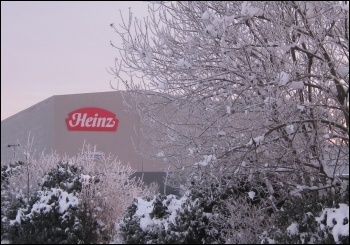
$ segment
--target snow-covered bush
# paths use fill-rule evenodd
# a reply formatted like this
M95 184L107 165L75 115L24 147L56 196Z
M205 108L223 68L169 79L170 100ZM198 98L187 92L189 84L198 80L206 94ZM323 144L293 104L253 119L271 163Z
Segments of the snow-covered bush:
M20 161L1 166L1 240L7 239L8 224L7 219L7 215L11 213L16 212L17 208L24 203L24 196L19 193L12 193L9 187L10 185L11 177L17 174L21 169L24 163Z
M329 208L323 209L322 213L320 217L316 217L316 221L317 221L319 226L322 233L329 236L333 238L336 244L342 243L343 244L349 244L349 205L344 203L340 203L334 208Z
M349 191L348 187L343 189L343 193L334 194L328 193L324 196L319 197L319 193L315 192L305 194L302 198L295 198L285 203L280 211L276 215L276 221L273 227L264 231L260 237L262 243L278 243L289 244L296 243L305 244L309 243L326 244L349 244Z
M26 209L28 193L32 199L42 195L43 188L56 188L50 193L46 190L45 195L57 196L58 191L61 190L69 194L73 189L78 198L86 213L91 216L100 228L101 235L96 238L96 242L101 243L109 242L113 235L115 222L121 218L127 208L132 202L134 197L153 196L157 190L156 186L151 187L145 186L142 180L131 177L136 172L129 165L122 164L117 158L110 155L103 154L102 158L97 160L93 158L94 153L96 149L84 143L80 153L72 157L59 155L54 153L47 155L42 154L39 159L30 158L29 149L23 149L26 151L27 161L15 166L7 166L2 167L2 190L1 195L2 207L2 238L7 232L6 228L10 222L16 218L19 208ZM69 171L58 172L56 165L61 162L69 163L70 168L79 168L80 176L71 175Z
M259 241L258 235L271 223L265 207L265 202L268 198L261 191L267 191L266 187L262 186L260 191L257 186L253 187L254 181L250 184L241 180L235 185L228 179L222 179L209 185L207 179L203 177L202 181L193 181L189 190L179 199L172 195L164 196L160 195L156 196L152 199L145 200L141 198L137 198L129 208L127 213L124 217L123 221L118 224L117 236L114 242L134 243L143 244L141 243L162 244L166 243L195 244L210 244L230 242L237 243L246 243ZM254 190L257 191L255 198L251 195ZM245 207L244 211L241 207Z
M181 209L181 205L187 198L187 196L183 196L180 200L173 195L163 196L165 195L157 194L152 199L148 197L145 201L143 198L136 198L131 206L130 205L122 221L117 224L117 232L114 241L115 243L138 244L157 244L180 243L172 236L174 233L172 229L175 223L176 211Z
M66 163L60 163L44 177L39 185L40 189L31 196L29 203L18 208L16 214L8 217L9 221L9 240L13 243L46 243L50 244L63 243L92 243L96 242L99 234L99 225L89 213L87 206L83 201L80 194L82 186L81 180L82 168Z
M227 222L230 215L227 204L232 200L233 196L227 188L227 186L219 185L221 183L208 185L199 182L194 184L190 189L189 196L178 211L177 216L175 220L175 224L172 228L174 240L184 244L211 244L216 243L220 244L225 243L225 231L228 229L234 228Z
M70 163L84 168L85 174L81 176L82 184L82 197L85 203L89 203L89 208L92 215L103 228L105 236L103 240L99 240L98 242L105 242L112 239L115 228L115 223L122 219L127 207L131 205L135 196L136 197L153 196L157 190L155 187L150 188L144 184L142 180L131 176L136 172L130 166L129 164L122 164L117 158L110 155L104 155L101 159L97 160L92 157L96 149L88 145L84 145L80 154L70 159Z
M195 243L210 243L218 238L220 234L221 226L225 223L220 215L220 209L218 206L219 201L215 201L216 195L206 195L209 193L193 190L188 192L180 199L173 195L164 196L159 194L152 199L145 200L141 198L135 199L133 204L129 208L122 222L118 223L118 228L116 241L121 241L128 244L152 244Z

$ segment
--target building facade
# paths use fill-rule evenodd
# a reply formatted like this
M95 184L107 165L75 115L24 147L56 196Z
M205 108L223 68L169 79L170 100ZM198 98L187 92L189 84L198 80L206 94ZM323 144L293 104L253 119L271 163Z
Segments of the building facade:
M96 147L96 158L102 152L106 154L110 153L115 156L125 164L129 163L132 168L136 170L138 175L143 174L148 183L154 179L160 184L165 168L164 164L161 160L153 159L147 159L137 154L136 151L140 143L140 118L134 113L128 112L124 106L122 93L118 91L108 92L62 95L53 96L26 109L6 119L1 122L1 163L7 163L15 158L23 160L24 154L20 154L17 144L26 145L29 137L33 139L32 149L35 149L36 154L43 152L49 154L53 151L61 155L75 156L82 149L84 142Z

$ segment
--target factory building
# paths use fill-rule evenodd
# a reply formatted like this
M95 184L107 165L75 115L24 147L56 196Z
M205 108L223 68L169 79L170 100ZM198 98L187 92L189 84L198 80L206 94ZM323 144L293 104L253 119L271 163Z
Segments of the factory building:
M26 145L29 134L33 141L32 149L38 154L44 151L48 154L54 151L61 155L75 156L83 146L84 142L97 147L93 157L99 158L103 153L108 154L110 153L115 156L125 164L129 163L132 168L136 170L138 176L143 174L145 182L157 181L161 185L163 180L165 165L161 160L153 159L148 159L137 154L136 150L140 142L140 118L134 113L128 112L123 104L123 94L119 91L106 92L79 94L59 95L53 96L26 109L6 119L1 122L1 163L7 163L15 158L19 159L23 158L23 154L20 154L18 144L22 145Z

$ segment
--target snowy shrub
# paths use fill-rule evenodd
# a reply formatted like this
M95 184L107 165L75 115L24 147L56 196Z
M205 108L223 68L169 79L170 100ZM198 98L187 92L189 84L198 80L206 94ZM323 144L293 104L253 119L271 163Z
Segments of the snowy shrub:
M2 226L1 233L4 240L7 236L7 228L11 220L16 220L17 214L24 213L18 216L22 218L31 212L31 208L36 201L41 202L46 202L44 206L49 204L55 206L58 198L66 195L79 198L78 211L74 211L77 207L73 207L73 211L77 212L84 217L83 210L94 222L91 229L100 228L96 232L101 234L95 237L95 241L99 243L108 243L113 236L115 222L122 218L124 213L129 205L131 205L134 197L153 196L158 190L157 186L146 187L142 180L130 177L136 172L128 165L124 165L113 156L104 154L102 158L97 160L93 158L96 148L84 144L80 153L73 157L63 156L53 153L49 155L42 154L39 159L32 158L30 152L30 143L23 150L27 157L24 163L7 165L2 167L2 183L1 187L2 213ZM69 163L67 168L55 166L62 162ZM43 195L52 196L54 199L42 199ZM26 207L27 203L28 193L30 198L30 208ZM17 233L13 228L20 225L11 226L13 232ZM25 224L27 218L24 218L22 224ZM15 239L23 239L19 237Z
M328 235L332 235L335 243L337 244L341 243L345 244L349 244L349 204L340 203L336 208L329 208L323 209L322 213L320 217L316 217L316 221L317 221L320 228L323 233L328 233Z
M119 238L118 242L144 244L142 243L160 244L164 243L203 244L207 244L224 243L228 241L258 241L257 232L262 230L263 224L268 224L255 219L256 217L260 218L267 212L259 213L258 208L254 208L259 202L254 203L249 201L247 193L243 186L235 186L223 179L218 182L207 185L208 179L204 181L193 181L189 190L179 199L172 195L164 196L160 195L156 196L152 199L145 200L141 198L137 198L129 208L127 213L124 217L123 221L118 224L118 232ZM234 234L241 232L245 229L248 230L249 226L256 225L258 221L261 224L260 229L250 230L250 234L256 238L237 239ZM239 207L246 207L245 212L235 213L236 218L231 218L233 208L242 211ZM245 218L249 222L243 222ZM247 227L242 227L245 223Z
M295 243L308 244L306 243L330 244L349 243L349 197L348 188L342 193L337 193L336 195L329 193L325 196L320 197L317 192L307 193L304 198L297 198L291 199L283 205L283 209L277 213L275 225L264 232L260 236L262 243L279 243L288 244Z
M13 243L46 243L50 244L59 243L93 243L97 240L98 232L98 225L89 214L86 203L82 202L80 193L82 186L80 179L82 172L82 168L64 163L59 163L55 168L42 178L40 185L40 190L36 191L30 199L29 203L18 208L16 213L8 217L9 221L9 240Z
M225 243L225 230L232 227L227 221L230 214L227 206L228 200L232 197L223 186L211 184L209 186L202 183L197 183L192 186L188 197L182 206L182 208L178 210L177 216L172 230L174 231L173 236L177 242L187 244L202 244Z
M269 189L259 174L255 174L253 179L224 177L219 180L211 177L202 173L201 179L192 181L191 185L188 191L179 199L172 195L166 196L159 195L147 200L140 198L135 199L134 203L128 208L128 212L124 217L123 221L118 224L118 238L114 242L135 243L149 243L153 244L170 243L182 243L186 244L191 243L204 244L227 243L258 243L260 240L259 235L268 227L273 224L273 216L270 214L279 210L283 206L275 207L271 207L272 198L277 198L283 193L275 186L273 195L269 195ZM279 200L275 203L282 203Z
M103 240L98 240L98 242L105 242L110 241L114 235L115 227L115 223L122 219L124 214L128 207L132 204L134 197L152 196L159 190L155 187L151 187L145 186L142 180L131 176L136 172L130 166L129 164L122 164L117 158L110 155L105 155L99 160L94 159L92 152L96 152L96 148L84 144L80 154L69 160L73 165L84 167L85 174L81 176L82 186L82 198L84 202L89 203L89 211L103 229L104 235Z
M223 200L228 213L225 217L225 222L231 225L222 228L221 233L222 234L221 239L227 243L240 244L250 244L259 243L260 241L258 234L260 234L274 222L273 214L282 208L286 197L286 193L279 184L281 176L270 174L269 178L266 178L266 173L252 173L248 176L230 176L222 178L221 190L221 194L220 198ZM274 182L267 181L273 179Z
M171 229L174 225L176 215L176 211L181 208L181 204L188 198L185 196L180 199L178 199L173 195L164 196L160 194L153 196L153 199L148 198L147 200L140 198L136 198L131 206L129 206L126 214L121 222L117 226L117 235L114 242L130 244L150 244L178 243L175 237L170 236L174 233Z
M225 240L227 244L255 244L260 243L260 240L258 234L260 234L269 227L273 224L273 218L268 215L266 211L259 206L255 205L247 205L245 198L236 198L233 203L228 206L230 212L230 216L226 221L234 226L226 229Z
M7 235L8 224L7 219L7 215L17 210L17 207L21 205L24 202L23 195L16 193L11 192L10 185L11 177L17 174L21 169L24 163L20 161L16 162L1 166L1 240L6 239Z

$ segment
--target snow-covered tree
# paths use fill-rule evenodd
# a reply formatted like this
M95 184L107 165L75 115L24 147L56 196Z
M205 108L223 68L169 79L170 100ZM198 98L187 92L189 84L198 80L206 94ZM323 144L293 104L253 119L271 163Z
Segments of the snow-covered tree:
M106 231L104 240L99 242L109 242L113 235L115 223L123 217L124 213L135 197L153 196L157 190L153 190L144 184L142 180L131 176L136 172L130 166L129 164L124 164L114 156L110 155L103 155L101 159L95 160L92 153L96 151L96 147L92 147L89 145L84 145L80 154L70 159L72 164L83 167L85 171L82 176L82 192L83 200L88 203L91 214Z
M113 235L115 222L122 218L124 213L135 197L141 197L152 196L157 192L158 188L145 186L143 181L131 176L136 172L127 164L123 164L111 155L102 154L101 160L94 158L96 148L84 143L80 153L72 157L55 154L43 155L38 159L28 157L26 162L13 163L2 166L1 176L2 180L1 191L2 213L1 211L2 238L8 238L8 230L12 228L12 240L16 237L26 240L25 232L20 234L9 225L12 224L20 226L19 222L13 221L23 219L23 224L31 226L29 213L35 213L37 222L51 222L47 216L54 215L63 216L65 212L55 212L58 210L37 210L37 206L49 205L59 207L61 197L69 196L69 200L79 200L73 206L72 212L75 212L75 206L79 207L79 217L87 214L94 222L87 224L100 228L95 230L94 241L100 243L108 243ZM61 167L57 169L57 164L65 162L68 169ZM30 151L26 150L27 156L31 156ZM59 242L58 238L51 242ZM70 171L71 167L77 171ZM28 196L29 192L29 203L27 202ZM26 208L28 204L31 209Z
M122 47L112 45L120 51L121 59L116 61L115 67L111 69L118 82L123 83L127 89L125 102L141 116L145 140L139 153L163 159L170 164L178 177L183 179L200 178L195 169L206 169L214 179L224 175L237 176L244 175L249 177L256 172L263 174L271 201L276 187L276 176L284 181L280 184L290 196L303 196L305 192L335 188L339 188L341 178L348 178L349 157L349 6L347 2L318 1L280 2L262 1L256 2L224 1L157 2L149 6L149 16L143 21L133 19L132 14L119 26L112 26L123 43ZM186 183L177 183L178 187L186 190Z

